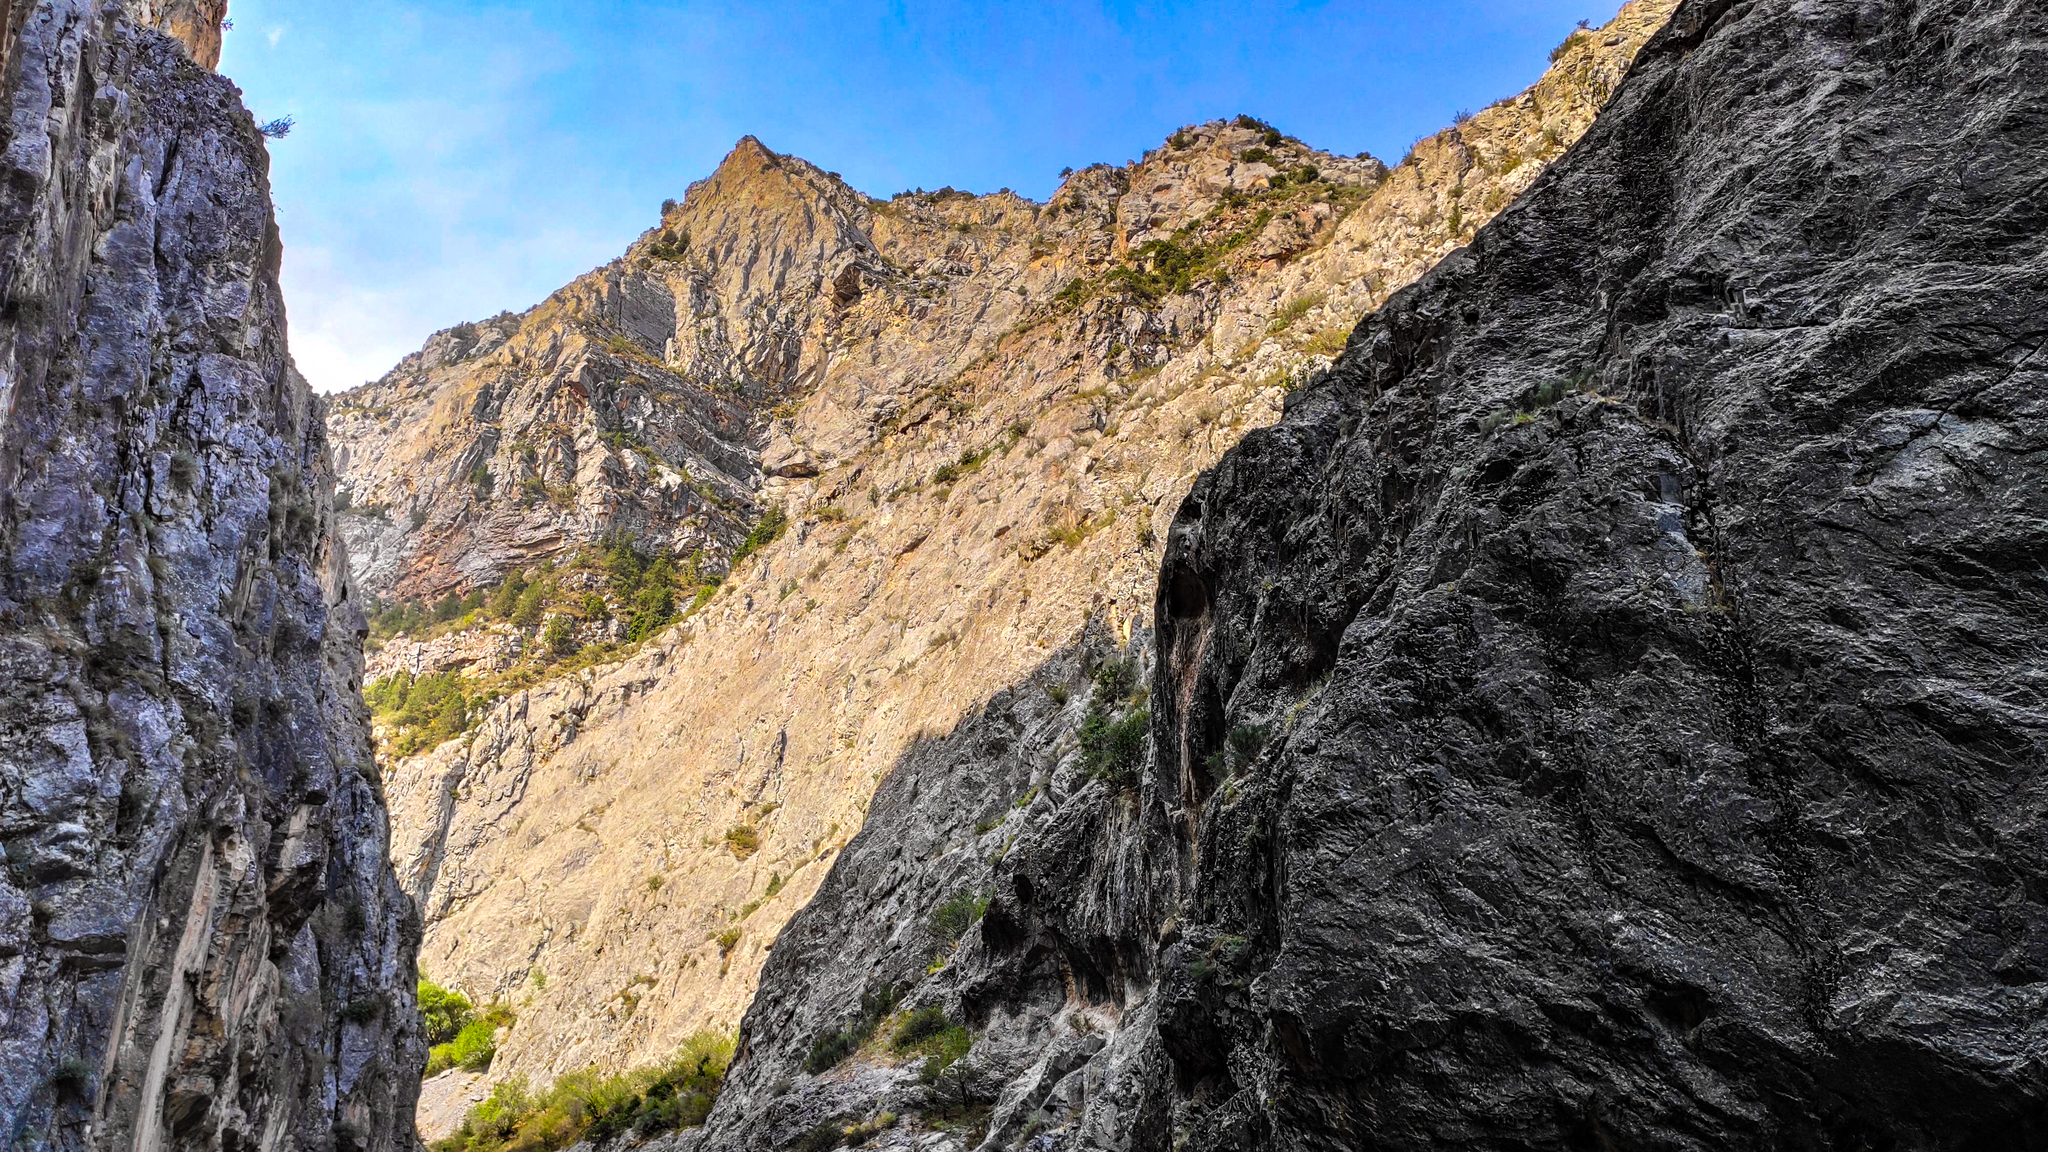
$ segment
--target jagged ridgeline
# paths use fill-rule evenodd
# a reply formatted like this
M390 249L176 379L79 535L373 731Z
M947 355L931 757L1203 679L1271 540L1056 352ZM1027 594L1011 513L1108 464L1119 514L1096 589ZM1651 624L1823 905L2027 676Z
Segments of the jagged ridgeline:
M523 1076L530 1092L590 1069L601 1078L665 1066L700 1032L733 1034L782 925L813 896L891 771L1045 666L1065 668L1043 745L1026 764L1047 804L1079 787L1067 769L1111 782L1135 780L1148 714L1139 660L1098 689L1100 655L1147 635L1166 529L1195 476L1335 358L1359 317L1460 245L1577 140L1669 7L1642 3L1567 39L1539 82L1388 159L1332 155L1250 116L1186 126L1134 163L1073 171L1048 202L944 190L870 199L819 168L746 139L624 255L526 312L444 332L381 381L336 398L330 419L357 576L377 597L368 686L394 810L394 860L427 918L422 964L439 986L512 1014L490 1053L429 1082L421 1118L430 1139L450 1134L477 1096ZM958 881L932 897L879 880L873 906L894 908L919 975L935 959L922 927L943 903L941 936L970 947L992 864L1030 812L1027 782L979 809L912 872ZM851 1052L891 1039L908 1005L880 1006L879 985L820 1016ZM904 1044L951 1051L958 1021ZM525 1100L537 1131L569 1105Z
M0 98L6 105L0 180L0 1142L13 1149L376 1150L409 1148L422 1051L412 981L420 922L387 861L387 818L360 698L362 615L333 526L323 410L289 360L264 141L232 84L215 74L225 0L19 0L0 4Z

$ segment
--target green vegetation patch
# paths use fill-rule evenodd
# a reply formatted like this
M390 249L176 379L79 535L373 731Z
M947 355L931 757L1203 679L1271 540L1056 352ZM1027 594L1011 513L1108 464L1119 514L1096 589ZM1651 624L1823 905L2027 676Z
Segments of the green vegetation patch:
M787 527L787 514L779 507L771 507L765 511L732 557L730 568L735 571L746 558L776 541Z
M405 601L373 604L367 614L372 638L380 642L404 635L422 639L497 622L509 623L530 639L519 662L505 672L485 679L467 678L456 672L393 675L365 687L364 696L379 724L388 728L383 751L400 756L411 755L462 735L479 722L494 701L549 676L587 667L624 654L707 602L720 580L706 573L702 550L680 560L645 555L630 538L611 538L601 548L587 548L558 568L554 562L511 572L496 586L449 594L435 602ZM587 645L577 639L578 623L602 623L615 614L626 622L626 648L604 639ZM595 582L604 592L583 590Z
M429 1046L437 1046L451 1042L475 1017L474 1004L459 992L444 988L423 977L417 984L417 1002Z
M433 1043L423 1075L431 1077L456 1066L471 1071L486 1071L495 1055L495 1040L498 1029L511 1026L516 1019L509 1007L494 1003L479 1010L470 1007L467 1000L458 994L438 990L462 1003L459 1012L449 1012L456 1006L444 999L436 1006L441 1009L438 1019L426 1015L428 981L421 981L422 1019L428 1024L430 1042L434 1037L437 1023L444 1031L452 1024L455 1031L445 1040Z
M376 720L393 728L390 749L400 756L410 755L461 735L469 729L473 714L479 714L489 701L475 694L475 686L456 672L434 673L417 676L402 671L366 687L363 695Z
M968 890L962 890L936 907L927 919L927 928L934 937L950 947L956 945L969 929L983 917L988 905L988 897Z
M1149 728L1149 711L1145 706L1146 690L1133 687L1134 670L1128 661L1112 658L1097 668L1093 694L1078 737L1083 765L1089 778L1103 780L1122 790L1137 787Z
M490 1097L470 1109L457 1133L428 1145L432 1152L552 1152L582 1142L600 1143L633 1132L644 1138L674 1129L701 1126L718 1097L735 1048L733 1036L702 1031L689 1038L673 1058L660 1065L607 1076L593 1069L561 1076L543 1092L530 1091L523 1076L498 1084Z

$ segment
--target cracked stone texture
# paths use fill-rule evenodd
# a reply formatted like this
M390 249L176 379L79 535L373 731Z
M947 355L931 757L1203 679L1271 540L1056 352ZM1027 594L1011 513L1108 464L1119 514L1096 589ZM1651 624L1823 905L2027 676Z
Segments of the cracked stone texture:
M0 630L0 1131L11 1148L370 1150L413 1147L410 1117L423 1058L412 987L419 921L388 865L388 828L360 699L362 620L332 528L323 411L288 358L264 143L231 84L202 67L217 53L219 4L45 1L4 6L6 128L0 142Z
M602 278L723 276L706 252L754 266L763 252L838 253L785 278L845 339L829 355L807 335L790 380L816 381L759 429L764 477L751 499L788 508L789 532L743 566L703 610L623 663L546 681L504 700L471 736L387 767L394 807L393 860L425 910L424 969L475 997L504 996L520 1014L491 1074L545 1080L590 1065L615 1068L661 1060L695 1028L737 1026L786 919L807 901L866 813L872 791L910 749L953 728L1080 638L1091 620L1118 642L1147 626L1165 529L1196 474L1252 427L1277 419L1288 381L1327 365L1357 316L1470 236L1493 188L1526 188L1555 147L1543 130L1574 140L1668 7L1629 7L1609 30L1579 38L1537 86L1430 140L1352 206L1286 196L1230 259L1231 278L1153 300L1106 292L1070 310L1048 306L1051 295L1141 237L1220 212L1224 231L1249 228L1264 200L1227 208L1226 194L1270 183L1273 165L1244 159L1264 132L1220 122L1195 126L1131 167L1080 170L1046 206L1007 196L914 195L854 206L860 231L828 230L830 175L746 143L667 220L691 222L687 260L660 262L652 250L680 234L652 232ZM815 198L802 246L754 235L732 202L773 201L794 187ZM361 462L397 446L359 437L358 416L336 416L332 434ZM1362 181L1380 168L1283 143L1277 150ZM759 831L761 849L740 859L724 837L743 822ZM705 315L745 311L716 287ZM1304 300L1301 316L1273 331L1286 303ZM950 481L934 475L988 449ZM741 934L728 953L715 936L735 926ZM1451 231L1453 193L1470 199ZM532 313L519 331L543 338Z
M1173 526L1159 591L1155 728L1161 787L1179 791L1193 876L1156 996L1160 1034L1175 1071L1173 1142L1183 1148L2025 1149L2048 1142L2048 708L2044 710L2048 532L2048 184L2048 14L2037 3L1692 2L1642 54L1612 104L1572 152L1474 241L1359 327L1337 367L1197 484ZM1255 766L1219 787L1201 765L1229 731L1251 724L1276 734Z

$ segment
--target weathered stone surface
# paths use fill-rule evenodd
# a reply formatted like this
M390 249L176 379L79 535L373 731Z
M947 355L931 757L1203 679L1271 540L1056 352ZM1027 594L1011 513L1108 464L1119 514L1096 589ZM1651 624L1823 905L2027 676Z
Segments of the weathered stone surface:
M1685 3L1583 141L1492 226L1358 328L1341 360L1197 484L1173 523L1158 587L1152 760L1135 792L1053 788L1003 825L1018 837L987 875L995 896L975 936L911 992L972 1022L989 1148L2025 1149L2048 1141L2048 989L2041 957L2048 723L2040 702L2048 369L2037 358L2048 286L2044 32L2039 6L1953 1L1915 7ZM903 761L813 903L786 927L748 1017L730 1089L706 1129L668 1142L690 1150L784 1146L818 1122L926 1108L901 1071L869 1054L816 1078L796 1066L810 1039L851 1012L864 980L902 979L917 917L967 875L942 849L923 889L901 863L960 842L994 797L1037 780L995 736L1025 731L1042 748L1048 723L999 694L988 711ZM876 1147L961 1147L963 1135L909 1121Z
M216 47L219 5L59 1L0 6L9 32L0 143L0 1130L11 1148L379 1149L411 1147L410 1113L422 1059L413 1000L417 917L387 863L385 816L360 699L361 615L333 536L323 410L290 366L263 143L232 85L195 64ZM214 40L186 25L211 12Z
M1158 720L1162 787L1176 786L1195 837L1180 939L1163 953L1159 1014L1186 1147L2036 1148L2048 1140L2048 895L2048 713L2042 706L2048 366L2048 210L2041 157L2048 154L2048 12L2027 3L1684 4L1584 141L1475 241L1360 327L1336 368L1196 486L1174 527L1160 589ZM1277 733L1258 764L1219 789L1201 765L1229 731L1249 724Z
M1597 38L1580 38L1537 86L1428 141L1381 180L1377 161L1336 157L1235 121L1192 125L1133 165L1079 170L1047 204L945 191L870 202L800 161L745 144L616 267L618 276L662 280L679 301L704 280L699 311L676 311L678 386L711 388L743 349L794 348L777 369L738 372L743 403L779 398L748 442L762 473L747 499L788 509L788 533L739 568L703 610L623 663L554 678L509 697L466 738L389 766L399 871L426 909L425 969L476 997L504 996L519 1016L491 1074L545 1080L592 1064L614 1068L662 1059L695 1028L737 1026L788 917L811 897L889 772L1080 641L1091 621L1118 644L1147 628L1165 530L1194 477L1249 429L1276 420L1289 386L1328 365L1357 317L1460 243L1579 133L1669 5L1637 4ZM1245 234L1184 290L1139 294L1104 276L1125 256L1189 223L1188 248ZM398 430L431 422L393 414L389 432L361 433L359 411L331 422L371 503L405 451ZM417 557L391 569L388 585L470 561L435 542L430 516ZM566 311L505 321L508 342L568 332ZM1239 199L1279 173L1312 166L1335 180ZM845 1012L836 976L791 1021ZM425 397L448 366L439 337L421 359ZM450 417L445 453L488 433ZM745 824L761 837L758 852L735 853L725 835ZM1020 1075L1040 1057L1021 1044L999 1078ZM1061 1011L1019 998L1017 1012L1038 1021ZM951 893L919 888L903 907L926 907ZM384 523L398 535L411 520L396 503Z

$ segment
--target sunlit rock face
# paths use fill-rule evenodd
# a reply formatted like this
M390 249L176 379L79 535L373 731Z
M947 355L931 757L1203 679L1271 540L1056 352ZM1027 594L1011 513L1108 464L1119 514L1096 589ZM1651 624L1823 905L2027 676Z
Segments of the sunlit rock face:
M387 764L398 872L425 912L422 966L434 979L518 1013L488 1075L540 1084L588 1066L617 1070L662 1060L696 1029L737 1027L785 927L893 791L884 781L1005 698L979 732L1040 723L1023 753L970 774L985 791L916 817L929 838L898 854L882 832L861 876L888 893L820 950L835 967L793 969L771 999L788 1030L755 1033L733 1090L769 1128L826 1105L770 1111L767 1094L873 971L924 978L924 913L962 888L990 884L994 857L1086 782L1072 743L1087 721L1092 667L1148 636L1158 567L1172 516L1197 476L1337 356L1357 319L1471 237L1577 140L1671 8L1641 3L1572 39L1540 82L1419 143L1401 163L1331 155L1246 118L1189 125L1130 165L1081 168L1046 202L942 190L873 200L807 163L746 139L628 252L530 310L444 331L378 383L337 397L330 417L358 577L385 596L439 596L552 560L567 589L576 552L615 533L719 571L756 515L777 508L789 526L685 621L626 654L561 675L505 620L392 639L372 658L380 672L459 673L503 695L463 734ZM594 633L579 588L553 608ZM1034 698L1016 688L1042 669L1057 669ZM1039 1041L1023 1016L1016 1053ZM869 907L842 891L832 908Z
M232 85L206 68L217 53L220 5L45 1L5 5L7 133L0 166L0 744L0 1130L13 1148L369 1149L408 1148L421 1052L412 988L418 919L387 863L387 822L360 699L361 617L332 523L323 411L288 358L264 144Z

